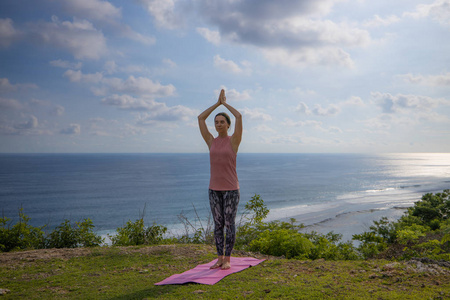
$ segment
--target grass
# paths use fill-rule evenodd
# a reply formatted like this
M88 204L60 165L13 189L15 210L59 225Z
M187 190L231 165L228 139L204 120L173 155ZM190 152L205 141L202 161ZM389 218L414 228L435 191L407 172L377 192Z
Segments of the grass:
M327 261L323 260L309 261L289 260L271 257L259 265L226 277L213 286L194 284L155 286L154 284L173 274L181 273L200 264L208 262L215 258L213 247L204 245L162 245L158 246L126 247L102 247L90 249L50 249L5 253L0 253L0 288L11 290L1 299L245 299L325 299L443 299L450 298L450 269L445 269L440 273L424 273L416 272L413 265L405 262L395 263L385 260L345 261ZM236 251L235 256L248 256L253 254ZM254 255L260 259L264 256Z

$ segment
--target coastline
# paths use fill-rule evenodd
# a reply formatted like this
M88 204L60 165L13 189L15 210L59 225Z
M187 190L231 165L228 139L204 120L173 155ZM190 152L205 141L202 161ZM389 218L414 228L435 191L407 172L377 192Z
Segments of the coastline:
M370 226L372 226L374 221L377 221L384 217L388 218L389 221L396 221L404 214L407 209L406 207L393 207L395 208L383 209L372 209L364 211L349 212L336 215L335 218L331 218L305 226L300 232L310 232L315 231L319 233L325 234L331 231L342 235L342 242L350 241L354 243L356 242L351 240L354 234L360 234L369 230Z

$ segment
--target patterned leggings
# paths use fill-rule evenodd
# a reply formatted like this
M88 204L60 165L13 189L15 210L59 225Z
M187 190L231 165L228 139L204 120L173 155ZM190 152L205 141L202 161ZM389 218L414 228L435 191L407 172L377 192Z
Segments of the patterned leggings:
M240 194L239 190L225 191L219 191L209 190L209 199L215 227L214 231L214 235L218 256L224 256L224 245L225 247L225 256L230 256L235 242L236 233L235 220L238 205L240 198ZM224 226L226 230L226 241L224 237Z

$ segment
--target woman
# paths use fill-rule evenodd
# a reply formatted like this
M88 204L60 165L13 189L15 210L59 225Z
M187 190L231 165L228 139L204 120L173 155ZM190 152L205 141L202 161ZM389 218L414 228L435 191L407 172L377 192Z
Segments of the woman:
M217 261L210 269L220 268L223 270L231 268L230 257L235 241L235 218L240 197L238 177L236 171L236 157L242 136L242 117L240 113L226 102L225 92L222 88L217 102L198 116L199 126L202 136L209 148L210 152L210 163L211 173L209 189L209 199L215 227L214 234L218 257ZM206 120L211 113L221 105L225 106L234 116L236 120L234 132L232 136L228 136L228 130L231 124L229 116L225 113L220 113L216 115L214 122L218 135L215 139L206 126ZM226 240L224 237L224 226L226 230Z

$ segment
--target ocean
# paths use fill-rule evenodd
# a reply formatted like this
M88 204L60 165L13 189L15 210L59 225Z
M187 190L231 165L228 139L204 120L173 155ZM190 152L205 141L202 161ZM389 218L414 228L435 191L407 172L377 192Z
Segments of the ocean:
M197 215L203 220L207 220L209 213L208 191L209 175L209 157L207 153L195 154L0 154L0 207L3 216L17 220L19 207L31 218L29 223L34 226L47 225L48 232L67 219L80 222L85 218L92 219L96 232L104 236L122 226L129 220L133 221L144 215L146 225L155 223L167 226L171 234L176 235L183 231L183 225L179 217L180 213L194 222ZM372 223L384 216L396 220L426 192L439 192L450 187L450 153L366 154L260 154L238 153L237 170L240 183L241 199L238 211L243 212L245 203L258 193L270 210L267 220L288 220L294 217L298 223L306 224L305 231L330 232L341 233L344 240L350 240L353 234L367 231Z

